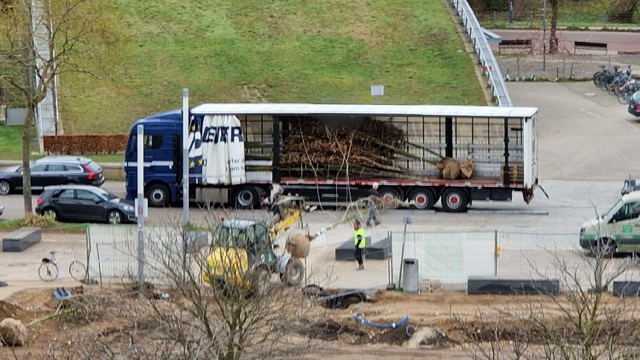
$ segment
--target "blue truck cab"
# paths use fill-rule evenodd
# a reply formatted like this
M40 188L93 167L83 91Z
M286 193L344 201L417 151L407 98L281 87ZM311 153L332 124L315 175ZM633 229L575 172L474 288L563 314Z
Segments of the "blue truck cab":
M125 154L125 166L126 198L133 201L137 196L137 125L144 125L144 179L145 189L144 194L148 201L150 206L158 207L167 206L171 203L179 200L179 187L181 183L181 155L182 113L180 109L168 111L154 114L138 120L131 126Z

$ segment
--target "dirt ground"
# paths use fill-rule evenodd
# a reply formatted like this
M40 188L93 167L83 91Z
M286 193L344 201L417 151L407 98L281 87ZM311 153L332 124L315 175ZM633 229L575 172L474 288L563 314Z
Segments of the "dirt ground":
M293 320L285 336L296 338L305 345L296 358L313 359L352 359L356 357L399 359L427 358L456 359L472 358L473 343L469 337L470 332L482 339L489 339L502 332L513 334L518 322L517 315L534 304L542 308L554 309L554 302L548 296L502 295L469 295L459 291L439 291L417 294L406 294L395 291L381 290L370 296L370 301L357 303L346 309L329 309L308 298L307 311ZM135 332L153 331L154 325L141 320L133 321L123 312L109 311L118 308L130 307L132 303L148 301L121 287L102 289L97 286L86 286L73 289L76 301L83 299L88 305L83 312L49 319L45 318L55 312L50 289L29 289L19 292L0 302L0 318L13 317L28 325L27 346L14 348L0 347L0 359L47 359L60 358L79 359L88 339L107 344L121 344L124 340L133 342ZM400 321L407 315L408 322L395 328L383 329L359 323L353 319L354 313L372 322L387 324ZM637 298L627 299L606 295L606 301L613 304L625 301L632 301L625 307L636 309ZM178 296L166 300L154 300L159 302L180 301Z

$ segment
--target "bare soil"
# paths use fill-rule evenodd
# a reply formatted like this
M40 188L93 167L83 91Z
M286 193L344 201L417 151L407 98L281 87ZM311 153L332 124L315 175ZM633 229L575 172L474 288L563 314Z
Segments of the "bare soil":
M532 305L544 308L552 314L556 303L548 296L504 295L468 295L460 291L441 291L419 294L406 294L394 291L378 291L368 302L351 305L348 309L326 309L310 299L308 303L309 311L293 320L288 333L283 335L307 344L301 359L325 359L329 357L335 360L376 356L381 358L410 359L417 357L452 359L469 358L470 333L480 340L505 339L526 328L516 315ZM34 359L48 359L45 355L55 351L69 359L80 358L80 354L87 341L99 340L116 347L136 335L145 334L150 347L157 336L158 323L136 319L121 309L133 309L138 304L149 301L124 288L103 289L85 286L75 299L87 305L80 310L60 317L44 319L55 311L50 289L28 289L14 294L0 303L0 320L6 317L16 318L29 325L27 344L24 348L0 348L0 358ZM394 323L406 315L410 318L407 323L395 328L383 329L358 323L353 318L354 312L375 323ZM629 300L628 309L636 309L637 298L624 299L606 294L605 301L613 305ZM178 294L169 292L171 299L158 301L180 301ZM544 340L530 334L532 344ZM638 318L630 311L629 320ZM555 321L551 315L549 322Z

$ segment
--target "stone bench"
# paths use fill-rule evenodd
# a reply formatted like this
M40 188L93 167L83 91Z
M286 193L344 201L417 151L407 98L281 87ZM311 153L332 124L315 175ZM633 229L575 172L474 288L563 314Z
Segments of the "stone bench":
M3 252L21 252L34 245L41 241L41 229L37 227L23 227L11 233L3 238L2 244Z
M391 248L391 238L387 237L381 240L373 242L370 236L365 237L365 248L363 254L366 259L382 260L390 257L392 253ZM345 260L350 261L355 259L355 248L353 238L352 236L350 239L337 246L335 250L335 260Z

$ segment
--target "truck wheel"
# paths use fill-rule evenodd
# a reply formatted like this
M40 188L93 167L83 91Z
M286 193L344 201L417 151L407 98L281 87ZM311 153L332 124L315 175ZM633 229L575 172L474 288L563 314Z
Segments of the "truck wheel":
M386 207L393 207L397 205L395 200L393 199L402 200L402 196L400 191L396 188L390 187L384 187L378 190L379 196L381 199L382 197L383 202Z
M300 285L304 276L305 269L303 264L300 260L296 258L290 259L285 268L285 272L284 276L282 280L286 285L295 286Z
M435 196L431 190L427 188L416 188L410 192L408 198L410 202L412 208L423 210L424 209L433 209L435 204L436 200Z
M444 191L441 198L442 205L444 210L448 212L462 212L466 211L468 205L468 201L466 193L463 189L457 188L449 188Z
M170 203L170 193L168 187L162 184L151 184L147 189L146 195L150 207L167 207Z
M249 186L240 186L235 189L232 194L232 199L234 204L236 208L241 209L251 209L257 207L258 203L258 195L256 191L253 187Z

